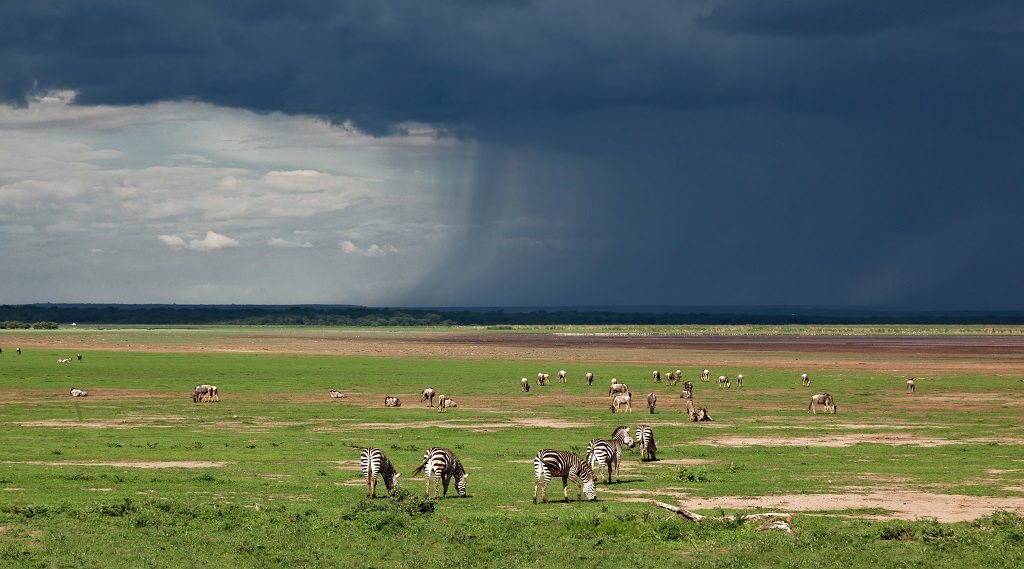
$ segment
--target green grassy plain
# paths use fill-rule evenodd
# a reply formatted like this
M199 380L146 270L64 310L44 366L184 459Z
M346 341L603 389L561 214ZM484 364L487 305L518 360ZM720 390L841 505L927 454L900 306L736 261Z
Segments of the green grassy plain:
M714 374L745 374L747 387L727 390L696 381L696 403L709 407L714 423L687 423L678 389L651 383L649 364L530 361L202 352L193 347L214 336L259 337L269 329L80 330L0 336L0 567L559 567L575 562L616 567L850 566L1024 567L1024 516L996 511L975 522L950 523L885 519L887 508L836 508L825 499L812 511L795 512L794 533L758 532L756 523L693 523L651 505L651 498L671 502L687 497L841 494L856 488L908 488L953 496L1024 497L1024 446L1021 441L1024 370L1017 374L930 374L915 396L904 394L902 378L884 371L836 369L813 373L813 388L799 386L800 369L717 367ZM652 424L662 460L641 465L637 451L627 451L620 484L598 485L598 502L532 504L532 456L543 446L584 452L590 437L606 437L616 425ZM470 471L468 499L422 500L423 480L410 475L428 446L452 447ZM381 446L404 475L397 497L366 500L358 466L358 448ZM73 337L145 347L155 334L181 349L160 352L76 349ZM632 414L612 415L607 408L607 379L614 376L631 385L637 405ZM455 398L460 407L442 415L419 404L417 393L428 385ZM519 377L568 369L570 381L519 393ZM809 393L832 392L840 406L838 415L807 415ZM194 404L188 395L197 382L219 385L221 402ZM138 464L207 460L224 464L199 468L138 468ZM60 339L15 356L9 346L30 337ZM812 441L858 436L874 441L826 448ZM720 439L773 437L773 441L752 446L729 446ZM651 389L659 394L659 413L649 416L641 401ZM402 396L402 408L384 409L384 394ZM55 363L71 349L83 354L83 362ZM71 385L87 389L91 396L74 400L66 394ZM349 393L349 400L329 400L331 387ZM591 370L599 379L589 388L581 378ZM915 444L892 444L885 437L905 437ZM548 493L555 500L562 490L556 480ZM386 336L389 329L361 332Z

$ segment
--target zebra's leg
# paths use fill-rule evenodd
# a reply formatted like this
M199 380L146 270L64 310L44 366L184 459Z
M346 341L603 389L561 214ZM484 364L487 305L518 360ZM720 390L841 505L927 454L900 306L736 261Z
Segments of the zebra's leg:
M563 497L565 502L567 503L569 502L567 485L568 487L568 476L564 476L562 477L563 487Z
M440 497L440 483L442 479L442 475L438 474L434 480L434 497L436 498Z
M550 473L546 472L545 473L542 489L542 502L547 504L547 495L546 497L547 488L550 482L551 476L550 478Z
M369 475L367 479L368 490L367 497L375 497L375 492L377 477L375 473Z
M538 487L540 480L539 478L535 476L535 480L532 500L535 505L537 502L537 495Z
M431 474L429 470L428 470L425 476L425 498L430 498L430 484Z
M443 485L443 497L447 498L446 497L450 482L452 477L450 475L446 475L442 474L441 478Z

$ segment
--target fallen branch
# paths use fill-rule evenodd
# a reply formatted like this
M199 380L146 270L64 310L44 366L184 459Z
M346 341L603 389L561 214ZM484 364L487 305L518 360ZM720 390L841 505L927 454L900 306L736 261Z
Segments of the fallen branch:
M658 501L652 501L655 505L673 512L694 522L698 523L706 519L711 519L728 522L763 521L769 522L761 526L765 529L778 529L789 532L789 526L793 521L792 515L787 513L760 513L741 515L731 515L719 517L706 516L698 514L677 506Z

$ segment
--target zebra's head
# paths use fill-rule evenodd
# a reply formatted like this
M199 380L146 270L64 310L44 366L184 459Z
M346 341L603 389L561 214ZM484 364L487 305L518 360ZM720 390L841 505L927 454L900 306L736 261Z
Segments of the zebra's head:
M596 480L592 470L589 464L583 464L581 479L583 483L583 491L586 496L588 501L593 501L597 499L596 484Z
M459 477L456 483L456 489L460 497L467 497L467 479L469 474L463 471Z
M636 443L629 434L629 426L621 426L616 428L612 435L612 439L630 448L634 447Z
M384 479L386 486L389 491L393 489L398 487L399 479L401 475L395 470L390 478L386 477Z

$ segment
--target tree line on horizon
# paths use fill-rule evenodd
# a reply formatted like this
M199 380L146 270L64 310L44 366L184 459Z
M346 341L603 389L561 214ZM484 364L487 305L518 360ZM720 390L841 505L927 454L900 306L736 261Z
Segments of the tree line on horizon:
M687 325L782 325L786 324L825 325L861 324L868 325L903 324L982 324L1013 325L1024 324L1024 313L973 313L953 314L927 313L843 315L811 314L677 313L653 313L588 310L535 310L529 311L481 310L454 310L328 306L205 305L197 306L147 305L36 305L0 305L0 328L53 328L74 323L125 325L262 325L315 326L438 326L461 325L501 326L526 325Z

